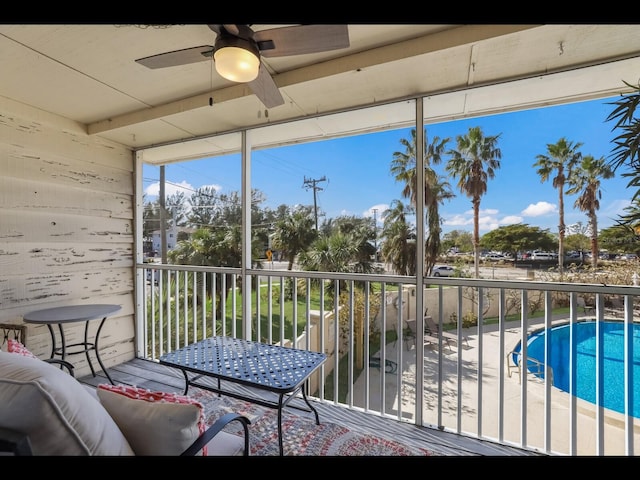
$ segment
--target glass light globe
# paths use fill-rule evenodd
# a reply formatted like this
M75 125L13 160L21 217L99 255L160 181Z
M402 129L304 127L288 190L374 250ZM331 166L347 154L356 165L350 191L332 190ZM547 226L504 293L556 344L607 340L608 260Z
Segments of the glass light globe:
M229 46L216 50L214 54L215 66L218 73L226 79L236 82L249 82L255 79L258 75L260 63L259 58L249 51L243 48Z

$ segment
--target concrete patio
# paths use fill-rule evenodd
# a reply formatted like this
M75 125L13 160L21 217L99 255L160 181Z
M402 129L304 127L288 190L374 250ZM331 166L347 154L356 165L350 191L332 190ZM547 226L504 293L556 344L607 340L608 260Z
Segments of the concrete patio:
M458 431L458 376L461 380L462 409L459 433L480 434L484 438L521 446L524 434L529 445L535 445L536 452L571 455L570 394L550 386L550 446L545 446L545 384L532 374L527 375L525 382L526 413L524 426L521 417L523 389L518 370L511 361L511 376L507 364L506 353L511 352L520 340L520 324L512 321L504 330L504 356L499 355L500 336L497 325L484 326L482 349L482 404L478 405L478 370L480 346L476 329L463 329L463 335L469 341L461 346L444 347L442 357L442 393L443 415L441 421L436 417L438 397L437 386L439 353L436 346L425 345L424 369L425 381L423 425L440 426L450 431ZM386 373L384 381L386 413L396 416L401 405L403 419L412 419L415 402L415 347L398 342L392 342L386 347L385 358L395 361L402 358L396 373ZM596 406L577 398L576 403L576 455L598 455L596 432ZM605 455L624 455L625 416L603 408L603 431L606 447ZM381 368L370 368L368 382L370 403L367 409L380 411ZM355 381L354 404L363 407L367 381L364 373ZM545 325L541 318L529 322L529 333ZM635 420L634 442L640 441L640 424ZM499 404L504 401L504 416L502 420L502 436L500 430ZM504 377L502 401L500 397L500 384L501 372ZM569 321L565 317L554 319L553 325ZM461 374L457 375L458 355L461 356ZM398 347L402 347L402 356L398 357ZM397 384L401 378L400 390ZM504 370L500 372L501 362ZM433 384L434 390L428 389Z

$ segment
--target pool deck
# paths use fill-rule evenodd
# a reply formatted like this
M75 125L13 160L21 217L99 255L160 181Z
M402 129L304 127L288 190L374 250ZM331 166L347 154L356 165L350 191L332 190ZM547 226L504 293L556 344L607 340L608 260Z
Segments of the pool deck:
M544 381L530 374L524 379L525 387L521 384L518 369L511 363L510 376L505 354L512 351L521 339L520 322L509 322L504 331L504 356L500 356L500 338L497 325L485 326L483 331L482 354L482 368L478 369L478 336L476 328L462 330L469 343L463 342L461 347L444 348L442 355L442 417L440 423L436 417L438 401L437 383L426 381L423 402L423 424L428 425L441 425L452 431L457 431L458 391L462 396L461 432L476 435L480 428L483 438L498 440L544 453L563 455L625 455L625 416L602 408L602 430L604 451L598 451L597 407L590 403L576 398L573 409L575 420L575 440L570 437L570 395L551 386L547 395ZM402 347L402 364L396 373L385 375L385 410L395 415L401 402L403 417L412 419L415 402L415 349L399 342L386 345L386 357L393 360L397 359L397 348ZM368 382L371 400L368 409L380 410L380 369L370 367ZM424 372L425 379L437 379L439 353L435 347L425 347ZM354 391L354 405L364 405L365 378L362 374L356 381ZM544 327L544 319L531 319L528 325L529 333ZM523 406L523 390L526 398L527 421L523 427L520 413ZM635 421L634 445L640 445L640 423ZM482 405L478 404L478 376L482 378ZM461 356L461 386L457 382L458 355ZM552 324L566 323L569 319L565 316L553 319ZM548 424L545 419L546 397L550 403ZM550 446L545 443L547 423L550 427ZM504 376L502 401L500 397L499 377ZM504 405L502 423L498 414L500 405ZM402 380L398 396L398 378ZM592 316L581 316L580 321Z

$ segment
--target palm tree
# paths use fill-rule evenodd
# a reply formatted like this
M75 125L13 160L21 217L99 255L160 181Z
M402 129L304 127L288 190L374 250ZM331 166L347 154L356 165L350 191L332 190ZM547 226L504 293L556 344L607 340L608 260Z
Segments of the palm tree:
M382 235L384 239L381 250L382 256L385 262L390 264L395 274L413 276L416 272L416 247L415 243L416 239L415 230L412 225L407 222L407 217L415 213L411 206L405 204L400 200L395 199L391 203L391 207L383 212L384 221Z
M439 177L432 167L441 163L445 148L450 139L435 136L430 144L425 128L423 155L424 177L424 195L425 213L427 218L428 234L425 246L425 271L429 272L435 263L440 247L441 220L439 213L439 205L445 200L454 196L449 187L448 183ZM411 139L400 139L400 143L406 148L404 152L398 151L394 152L390 171L397 181L405 183L401 193L403 197L409 199L414 208L417 208L417 182L416 161L417 157L416 128L410 131Z
M605 163L604 157L597 159L590 155L583 156L580 168L574 169L568 179L570 187L566 193L569 194L580 194L573 205L580 210L586 212L589 222L591 233L591 258L593 267L596 268L598 259L598 240L597 217L596 211L601 207L599 202L602 193L600 189L600 179L608 179L613 177L614 173L610 166Z
M199 228L187 239L178 242L175 248L170 251L168 256L171 263L181 265L214 266L240 267L241 263L241 226L233 225L225 229ZM217 274L212 272L206 274L206 285L215 285L216 305L216 312L217 318L226 318L222 309L222 299L227 298L233 285L233 276L229 274ZM197 287L190 291L201 304L200 294L202 290L202 278L197 276ZM205 288L205 296L210 296L210 290ZM213 278L219 276L215 282ZM225 281L221 281L224 275Z
M581 159L581 153L577 151L582 145L582 143L574 143L569 141L564 137L554 144L547 144L547 154L540 154L536 156L537 160L533 166L538 168L537 172L541 179L541 182L546 182L555 171L556 175L552 180L553 187L558 190L558 208L559 212L558 239L558 265L560 276L563 272L564 256L564 242L566 227L564 220L564 186L574 167Z
M471 127L466 135L457 135L457 150L452 150L448 152L451 156L445 168L454 178L458 178L457 185L461 192L471 199L473 208L474 222L473 244L474 252L475 278L479 278L479 246L480 242L479 227L479 216L481 197L487 192L487 180L495 178L495 171L500 168L501 151L497 146L499 135L485 136L480 127Z
M640 222L640 209L636 208L640 199L640 119L635 116L636 109L640 104L640 83L636 86L623 82L634 91L628 94L623 94L621 99L611 104L617 106L609 115L606 120L609 121L616 120L613 130L619 129L620 133L613 139L614 148L611 153L610 165L614 173L621 166L626 165L630 169L621 175L630 179L627 186L637 188L630 202L634 205L621 219L621 224L636 225Z
M317 236L316 230L314 228L315 222L314 217L310 209L303 207L295 211L289 216L277 222L275 226L275 231L272 240L274 247L282 252L283 258L288 259L288 270L292 270L293 264L296 256L310 246Z
M425 248L425 272L430 274L441 249L441 243L442 223L438 207L445 199L449 199L455 196L451 190L449 182L443 177L434 175L434 178L425 182L425 198L428 232ZM427 185L429 190L429 193L427 197Z
M375 270L374 259L376 250L373 243L375 239L375 230L371 222L370 218L351 215L342 215L337 217L325 220L320 227L318 238L323 238L327 239L339 233L346 238L356 247L349 260L348 270L338 270L341 271L359 273L371 273ZM310 247L314 248L317 242Z
M309 247L308 249L301 253L299 261L302 268L306 271L343 272L352 272L352 266L353 260L357 255L359 246L353 243L352 235L334 231L331 235L318 237Z

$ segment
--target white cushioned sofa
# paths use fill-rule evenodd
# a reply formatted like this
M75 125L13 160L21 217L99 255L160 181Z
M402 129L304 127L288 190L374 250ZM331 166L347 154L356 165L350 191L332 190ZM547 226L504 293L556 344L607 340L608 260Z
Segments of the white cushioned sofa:
M233 413L228 413L209 426L204 425L203 406L186 396L145 390L127 386L100 385L96 390L81 384L71 375L57 365L40 360L29 354L0 351L0 454L117 456L126 455L249 455L249 418ZM243 435L237 435L221 430L231 422L239 422L243 427Z

